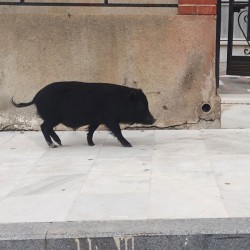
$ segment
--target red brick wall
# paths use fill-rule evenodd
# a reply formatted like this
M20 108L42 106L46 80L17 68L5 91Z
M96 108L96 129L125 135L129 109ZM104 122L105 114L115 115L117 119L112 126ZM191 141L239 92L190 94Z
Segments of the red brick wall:
M216 15L216 8L217 0L179 0L178 14L181 15Z

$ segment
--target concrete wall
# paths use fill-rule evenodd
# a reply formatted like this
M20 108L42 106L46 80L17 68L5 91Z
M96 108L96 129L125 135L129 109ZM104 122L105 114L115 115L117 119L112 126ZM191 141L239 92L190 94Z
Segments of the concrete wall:
M151 112L157 119L156 127L165 128L169 127L184 128L218 128L220 124L220 100L216 94L215 81L215 19L214 15L202 16L177 15L177 8L133 8L41 7L18 7L0 6L0 130L9 129L39 129L40 121L36 114L34 106L23 109L17 109L10 104L12 95L18 103L31 100L37 91L46 85L54 81L73 80L92 82L110 82L143 89L148 98ZM204 113L201 108L204 103L211 104L211 112Z

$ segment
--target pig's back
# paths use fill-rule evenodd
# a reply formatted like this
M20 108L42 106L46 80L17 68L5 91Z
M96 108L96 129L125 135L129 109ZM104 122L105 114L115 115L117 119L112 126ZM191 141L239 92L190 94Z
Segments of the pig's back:
M119 113L126 108L126 103L128 99L129 92L131 89L127 87L118 85L102 83L93 83L71 82L59 82L48 85L40 90L34 98L38 113L43 119L55 119L60 121L67 126L72 127L76 127L96 121L102 122L104 116L107 116L107 111L109 116L118 116Z
M98 95L102 96L122 93L124 94L128 93L131 89L131 88L114 84L104 83L89 83L73 81L69 81L65 82L57 82L49 84L38 92L35 97L35 101L36 101L42 98L48 98L48 96L56 98L56 99L61 98L65 98L66 96L84 94L89 95Z

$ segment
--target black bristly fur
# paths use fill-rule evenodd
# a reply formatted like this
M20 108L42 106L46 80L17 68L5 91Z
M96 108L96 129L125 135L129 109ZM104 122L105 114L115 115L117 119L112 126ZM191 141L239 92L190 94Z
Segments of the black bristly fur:
M68 127L75 129L85 125L89 125L89 131L87 136L88 144L91 146L95 145L92 140L93 134L100 124L105 124L117 138L123 146L131 147L131 145L122 135L120 128L119 123L130 123L153 124L155 120L149 111L147 99L142 90L113 84L101 83L66 82L57 82L46 86L37 93L32 101L28 103L23 103L17 104L12 100L13 105L19 108L35 104L39 115L44 121L41 127L45 139L50 147L55 147L50 137L61 146L61 141L53 130L55 126L61 123Z

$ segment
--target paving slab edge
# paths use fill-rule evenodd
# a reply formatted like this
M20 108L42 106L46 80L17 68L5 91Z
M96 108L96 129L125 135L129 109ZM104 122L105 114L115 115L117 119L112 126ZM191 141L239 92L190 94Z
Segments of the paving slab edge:
M221 100L221 104L223 105L228 104L244 104L248 105L250 102L250 94L219 94Z
M151 220L90 221L57 222L25 223L18 223L0 224L0 249L22 250L37 249L53 250L74 249L107 250L118 249L130 250L139 249L194 249L250 249L250 218L220 218L216 219L167 219Z

